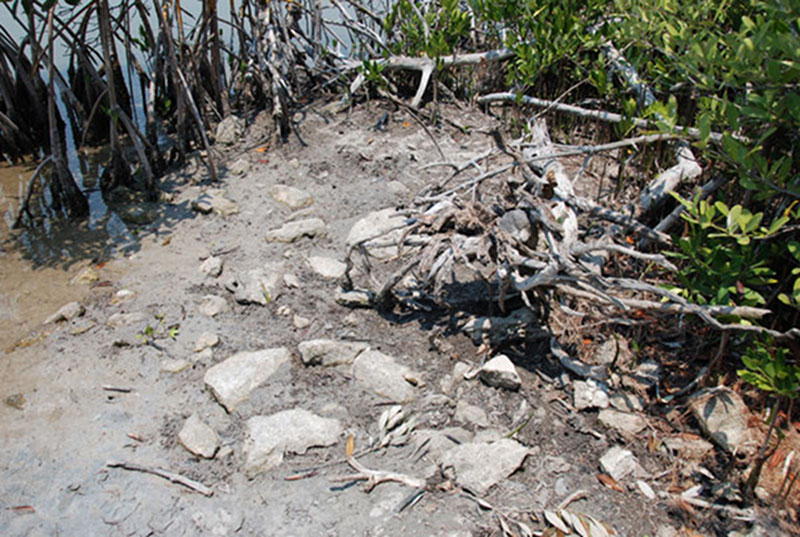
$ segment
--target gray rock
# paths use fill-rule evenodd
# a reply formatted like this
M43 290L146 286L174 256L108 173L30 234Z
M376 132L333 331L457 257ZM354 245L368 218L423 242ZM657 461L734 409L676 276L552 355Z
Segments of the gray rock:
M115 293L114 297L112 297L111 304L114 305L124 302L133 298L137 294L133 291L128 289L121 289Z
M454 419L459 422L485 428L489 426L489 422L486 412L481 408L477 406L469 404L463 401L459 400L456 405Z
M262 268L252 269L227 282L225 287L234 294L235 300L241 304L255 304L266 305L276 300L281 294L283 282L282 266L275 264L269 264Z
M631 451L622 448L618 446L614 446L607 451L600 460L600 465L603 472L609 475L617 481L621 481L628 476L641 477L646 477L647 474L643 468L639 465L638 461Z
M334 366L348 364L352 364L356 357L370 347L366 343L341 341L326 339L316 339L302 342L298 345L298 349L301 355L301 361L306 365L311 365Z
M647 421L641 416L634 414L607 408L600 411L598 415L598 420L605 426L616 430L625 435L634 435L647 427Z
M291 186L277 184L269 187L267 191L270 196L276 201L287 206L291 209L295 210L307 207L313 203L313 198L309 193Z
M216 346L220 343L220 337L215 333L206 331L202 333L197 339L194 348L194 352L198 353Z
M245 471L250 478L281 464L286 453L304 454L310 447L328 446L337 442L343 431L339 421L332 418L323 418L303 409L296 408L279 412L269 416L255 416L246 422L246 438L243 449L245 457Z
M379 259L384 259L398 254L398 246L378 247L370 247L367 241L379 237L383 240L389 241L399 239L403 232L402 230L407 224L407 217L393 208L388 208L370 213L356 222L349 231L346 242L348 248L362 242L373 256Z
M293 325L296 329L300 330L306 328L311 325L311 320L303 316L296 314L294 314L292 319Z
M519 209L515 209L505 213L500 219L498 223L498 227L521 244L527 244L532 235L532 230L530 221L525 211Z
M323 278L332 279L336 279L340 278L344 275L346 268L346 264L333 258L321 256L310 256L307 261L312 270Z
M663 439L662 443L663 447L683 459L700 459L713 451L713 445L709 442L697 436L688 434L677 434Z
M611 406L621 411L630 412L639 412L643 411L645 403L644 399L638 395L621 392L616 392L609 397Z
M623 376L623 385L640 391L644 391L659 383L660 379L661 368L659 364L651 360L645 360L638 365L632 374Z
M288 288L297 288L301 287L301 283L295 274L290 273L286 273L283 277L284 283Z
M198 456L209 459L214 457L221 444L220 439L215 431L209 426L196 414L192 414L185 422L178 436L180 444L191 453Z
M480 343L488 337L491 342L497 343L505 341L509 339L518 337L526 332L535 319L534 313L529 308L521 308L504 317L477 317L471 319L463 325L462 329L467 335L471 337L476 344Z
M621 337L613 337L603 342L594 354L594 359L597 364L606 365L614 364L618 367L625 367L630 363L632 354L629 348L627 340Z
M473 438L473 434L465 429L457 427L452 427L440 430L430 429L419 429L412 432L410 442L414 447L415 456L426 459L438 465L443 455L448 451L456 446L470 442Z
M236 203L226 198L221 190L217 189L210 189L192 202L191 207L193 210L202 214L208 214L215 212L225 217L238 213L239 209Z
M248 158L244 157L239 157L228 166L228 172L233 175L239 175L239 176L247 174L252 168L252 164Z
M117 313L110 316L107 320L107 324L112 327L116 327L127 326L145 321L147 317L143 312L131 312L129 313Z
M223 260L218 257L210 256L204 260L200 267L199 271L207 276L216 278L221 274L223 267Z
M405 379L413 374L409 368L394 361L394 359L378 351L368 350L360 354L353 362L353 373L357 382L378 395L399 403L406 402L414 399L416 394L414 389Z
M357 307L367 308L372 307L374 299L374 294L367 290L356 289L348 291L338 289L335 296L336 302L341 305L352 308L359 308Z
M320 236L326 233L327 227L324 221L318 218L309 218L285 223L280 228L269 231L266 236L268 242L277 242L290 243L305 237L312 238L316 236Z
M210 368L205 374L204 381L219 402L225 407L228 412L233 412L238 404L246 400L250 392L264 383L283 365L289 363L290 359L289 349L282 347L250 352L241 352Z
M240 513L234 515L222 508L214 510L202 511L195 511L191 517L192 521L200 532L201 535L205 535L225 537L236 534L241 529L244 524L244 515Z
M528 453L528 449L514 440L504 438L493 442L473 442L460 445L449 450L442 456L441 467L445 476L456 481L461 486L477 494L482 495L501 480L506 478L520 467Z
M586 381L577 381L573 383L573 387L574 405L577 410L581 410L595 408L599 408L603 409L608 408L610 402L607 387L605 384L590 379Z
M755 429L751 429L747 424L751 413L738 394L726 387L702 390L691 398L690 407L702 430L707 435L724 450L730 453L736 452L749 455L754 453L760 442L760 436Z
M175 359L169 358L162 361L160 367L160 371L173 374L179 373L189 368L192 364L188 361L183 359Z
M486 384L490 386L511 390L518 390L521 386L521 380L516 370L514 365L508 357L504 355L499 355L486 362L481 368L479 372L479 378Z
M70 321L85 314L85 308L78 302L71 302L64 305L44 321L44 324L56 323L62 321Z
M229 115L218 124L215 133L215 138L217 143L228 145L233 145L243 136L246 124L245 120L234 115Z
M227 302L224 298L214 295L205 295L201 300L199 307L200 312L207 317L213 317L228 310L228 306Z

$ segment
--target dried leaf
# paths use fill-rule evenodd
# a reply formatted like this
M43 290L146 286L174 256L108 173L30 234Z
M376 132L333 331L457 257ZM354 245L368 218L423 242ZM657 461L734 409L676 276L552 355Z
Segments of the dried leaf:
M607 487L621 493L625 493L623 488L612 476L605 474L601 473L596 476L600 482Z
M645 482L641 480L637 480L636 483L639 489L648 499L652 500L656 499L656 495L652 488Z
M263 153L267 151L268 151L269 147L267 146L262 146L264 147L259 147L254 149L253 151L259 153Z
M533 537L533 532L530 528L530 527L523 523L518 521L515 521L520 531L520 535L523 537Z
M502 530L504 535L511 537L514 537L514 535L507 523L506 523L502 517L498 517L498 519L501 529Z
M355 448L355 442L354 435L350 434L347 439L346 446L346 458L348 458L352 456L354 452Z
M570 534L570 529L561 518L559 515L551 511L545 510L544 513L545 518L551 525L567 534Z

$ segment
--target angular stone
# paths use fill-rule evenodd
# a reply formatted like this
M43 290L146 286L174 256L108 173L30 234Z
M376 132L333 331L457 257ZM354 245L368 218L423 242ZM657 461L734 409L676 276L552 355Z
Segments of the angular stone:
M132 312L130 313L117 313L110 316L107 320L107 324L112 327L116 327L127 326L145 321L147 317L143 312Z
M323 278L332 279L336 279L340 278L344 275L346 268L346 264L333 258L320 256L312 256L308 258L308 263L312 270Z
M335 297L336 302L341 305L346 307L355 308L361 307L366 308L372 307L374 296L372 292L365 290L356 289L347 291L338 288Z
M709 442L696 435L685 433L681 433L663 439L662 444L665 448L681 458L688 459L700 459L713 450L713 445Z
M498 355L484 364L479 371L479 378L486 384L490 386L512 390L518 390L521 386L521 380L516 370L514 365L506 355Z
M180 444L191 453L198 456L209 459L214 457L221 444L220 439L215 431L203 421L196 414L192 414L185 422L178 436Z
M489 422L486 412L480 407L469 404L464 401L459 400L456 405L454 419L459 422L485 428L489 426Z
M290 363L290 354L288 348L280 347L251 352L241 352L210 368L205 374L204 381L219 402L225 407L228 412L233 412L238 404L247 399L251 391L263 384L283 365Z
M498 227L521 244L527 244L531 237L532 233L532 227L530 221L526 212L520 209L516 209L507 212L501 217L498 223Z
M134 291L127 289L121 289L115 293L111 300L111 304L114 305L124 302L134 297L136 293Z
M621 411L630 412L639 412L643 411L645 403L642 397L637 395L623 392L618 392L613 394L609 397L611 406Z
M199 269L202 273L208 276L216 278L221 274L223 267L223 260L218 257L210 256L204 260Z
M302 342L298 345L298 349L301 355L301 360L304 365L312 365L333 366L349 364L353 363L357 356L370 347L365 343L341 341L326 339L316 339Z
M195 200L191 202L191 209L202 214L208 214L215 212L225 217L238 213L239 209L235 202L228 199L224 196L224 192L218 189L210 189Z
M605 426L616 430L627 435L634 435L647 427L647 421L639 415L607 408L600 411L598 415L598 420Z
M262 268L252 269L227 282L225 287L234 294L235 300L241 304L255 304L266 305L277 299L281 294L283 282L282 266L277 264L269 264Z
M189 368L192 364L188 361L183 359L173 359L169 358L162 361L160 369L162 372L176 374L174 373L179 373Z
M204 295L199 306L199 310L204 316L213 317L228 310L228 306L227 302L224 298L214 295Z
M198 353L210 348L214 347L220 343L220 338L216 333L210 332L204 332L197 338L194 349L194 352Z
M365 243L371 239L379 237L387 240L398 239L403 233L402 229L407 225L407 217L393 208L388 208L378 211L372 212L356 222L349 231L346 242L348 248L360 243ZM397 245L386 247L368 248L371 254L378 259L383 259L397 255L398 251Z
M646 477L647 474L643 468L639 465L638 461L631 451L622 448L618 446L614 446L607 451L600 460L600 465L602 470L616 480L620 481L632 474L635 477Z
M91 267L87 267L82 270L74 277L70 281L71 284L79 284L88 285L98 282L100 277L97 271Z
M310 326L311 320L305 317L295 314L292 319L293 325L296 329L300 330Z
M630 362L632 354L629 348L627 340L621 337L611 337L603 342L594 354L595 363L605 365L615 364L616 367L626 367Z
M296 408L279 412L269 416L256 416L246 421L246 439L243 447L246 474L251 478L260 473L280 465L286 453L304 454L311 447L327 446L337 443L343 431L340 422L332 418L323 418L303 409Z
M44 324L48 324L63 321L70 321L84 314L86 309L78 302L71 302L64 305L44 321Z
M318 218L307 219L294 221L285 223L280 228L269 231L266 236L267 241L272 242L276 242L291 243L303 237L311 237L320 236L326 233L327 227L324 221Z
M760 434L748 426L748 420L751 415L749 410L737 393L725 387L718 387L713 389L702 390L692 397L690 407L702 430L707 435L724 450L730 453L736 452L749 455L754 453L760 442Z
M394 359L378 351L368 350L360 354L353 362L353 373L357 382L378 395L399 403L407 402L414 399L416 395L414 388L406 381L406 377L411 374L410 369L403 365L396 363Z
M301 287L301 283L295 274L290 273L286 273L283 277L284 283L288 288L297 288Z
M285 205L294 210L300 209L308 206L313 203L313 198L309 193L291 186L277 184L269 187L267 191L270 196L276 201Z
M441 465L442 471L446 477L453 479L461 486L477 494L481 495L488 491L493 485L506 478L519 468L528 454L528 449L514 440L504 438L493 442L473 442L460 445L450 449L442 456Z
M587 381L577 381L573 383L574 406L578 410L597 408L606 409L609 405L609 399L608 390L605 384L590 379Z
M246 124L245 120L234 115L229 115L222 120L217 126L215 132L215 139L217 143L228 145L233 145L241 138L244 133Z

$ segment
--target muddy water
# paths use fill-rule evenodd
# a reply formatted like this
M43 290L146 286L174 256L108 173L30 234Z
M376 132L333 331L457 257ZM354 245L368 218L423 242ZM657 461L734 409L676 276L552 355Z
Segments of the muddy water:
M0 164L0 272L0 354L11 351L15 345L24 345L35 342L45 331L43 321L65 303L76 300L83 300L95 292L90 285L69 283L71 279L88 266L97 269L101 280L110 278L111 274L104 274L103 264L113 243L107 230L111 216L94 214L88 221L78 225L59 225L49 218L43 218L32 228L19 231L11 231L25 187L35 168L32 164L12 165Z

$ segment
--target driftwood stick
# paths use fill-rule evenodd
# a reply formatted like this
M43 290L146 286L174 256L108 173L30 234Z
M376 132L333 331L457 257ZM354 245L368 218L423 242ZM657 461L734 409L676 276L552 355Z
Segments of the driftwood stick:
M346 459L348 463L357 473L357 474L336 478L336 481L367 481L364 487L366 492L370 491L379 484L385 482L398 482L414 488L422 489L426 486L425 480L404 474L395 472L372 470L367 468L359 462L352 455Z
M660 232L666 232L679 220L681 215L685 211L685 207L681 204L677 204L679 205L657 225L653 230ZM720 176L712 179L706 183L700 188L699 195L699 199L705 199L722 186L728 182L728 178Z
M118 468L131 471L146 473L158 476L168 480L174 483L179 484L203 495L209 497L213 495L212 489L199 482L179 474L156 468L149 467L127 462L119 462L111 461L105 465L111 468Z
M641 118L626 118L620 114L601 110L594 110L548 100L507 92L490 94L482 96L477 99L478 104L485 104L495 102L518 102L540 107L551 108L558 111L596 120L612 123L621 123L627 119L631 121L638 128L651 129L657 127L654 123ZM676 126L674 130L693 139L701 139L701 134L699 129L681 126ZM708 136L711 141L722 142L722 134L713 132Z

